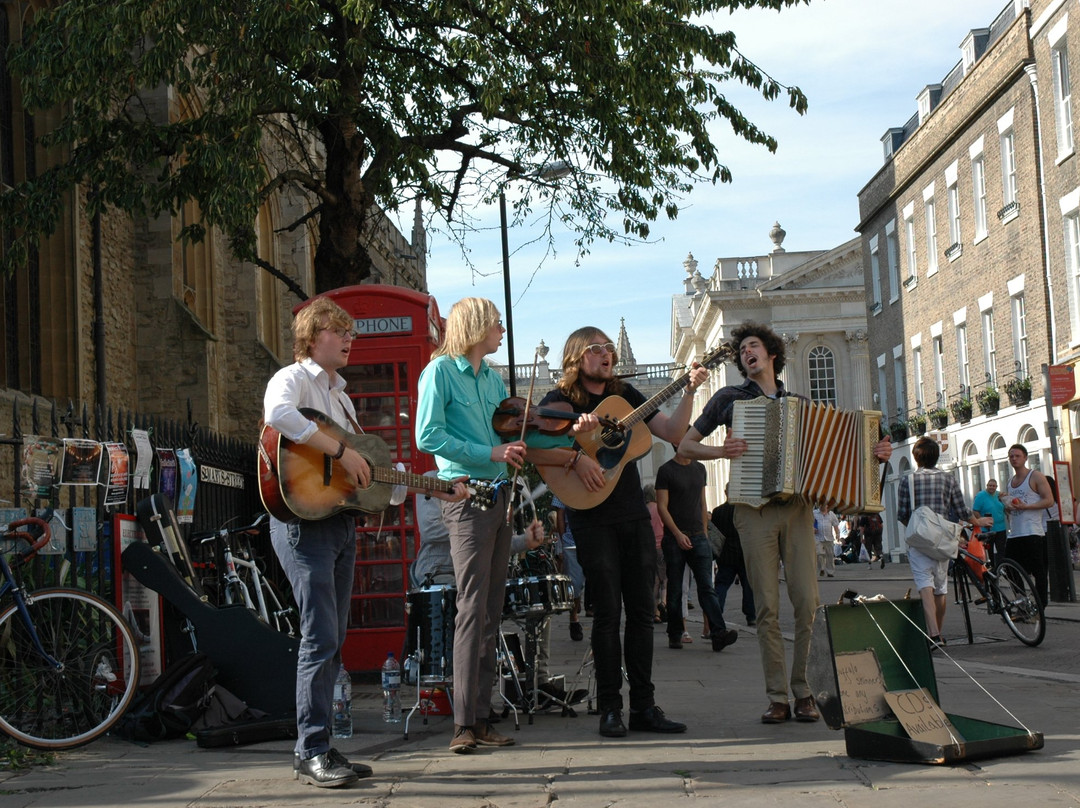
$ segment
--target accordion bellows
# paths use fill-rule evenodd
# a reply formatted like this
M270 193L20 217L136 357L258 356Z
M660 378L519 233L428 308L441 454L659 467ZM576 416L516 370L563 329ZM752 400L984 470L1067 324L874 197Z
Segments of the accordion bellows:
M882 511L879 464L872 451L880 439L881 412L875 411L849 411L791 396L774 399L764 397L734 402L730 434L747 440L749 448L742 456L731 461L727 500L759 508L770 502L799 497L814 505L847 513Z

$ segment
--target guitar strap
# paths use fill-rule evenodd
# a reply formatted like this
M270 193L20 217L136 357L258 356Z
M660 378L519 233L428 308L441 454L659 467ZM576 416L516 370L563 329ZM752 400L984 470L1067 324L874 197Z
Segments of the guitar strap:
M348 421L352 426L357 434L365 434L363 430L354 418L347 407L341 402L340 398L337 398Z

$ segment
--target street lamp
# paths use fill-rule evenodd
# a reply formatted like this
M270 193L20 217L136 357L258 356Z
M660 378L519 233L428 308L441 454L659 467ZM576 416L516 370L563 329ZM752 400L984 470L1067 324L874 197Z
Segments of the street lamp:
M504 318L506 329L509 381L509 394L516 397L516 371L514 349L512 305L508 242L508 229L505 194L500 190L499 197L505 306ZM571 173L571 166L563 160L543 165L533 174L537 178L547 180L559 179Z

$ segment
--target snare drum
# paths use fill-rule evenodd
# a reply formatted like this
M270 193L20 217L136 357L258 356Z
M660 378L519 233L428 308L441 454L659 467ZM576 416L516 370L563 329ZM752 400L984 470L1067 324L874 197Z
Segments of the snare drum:
M547 575L543 576L526 576L507 582L507 592L504 608L504 617L523 617L556 613L568 611L572 608L573 596L573 588L569 577L564 575Z
M518 577L506 580L503 616L506 618L523 617L534 613L539 614L543 613L543 605L538 602L534 604L531 592L527 584L528 578Z
M452 652L457 608L456 604L457 592L456 587L448 585L436 585L408 591L407 598L408 626L407 651L417 662L417 671L420 682L446 682L452 680L453 666Z

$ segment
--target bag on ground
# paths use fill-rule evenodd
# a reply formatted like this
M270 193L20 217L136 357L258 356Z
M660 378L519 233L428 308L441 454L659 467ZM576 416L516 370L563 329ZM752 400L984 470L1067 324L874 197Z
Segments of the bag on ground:
M148 688L137 696L123 716L113 728L112 733L123 738L143 743L185 736L204 714L213 701L215 669L210 657L200 652L192 652L178 659L156 678Z

